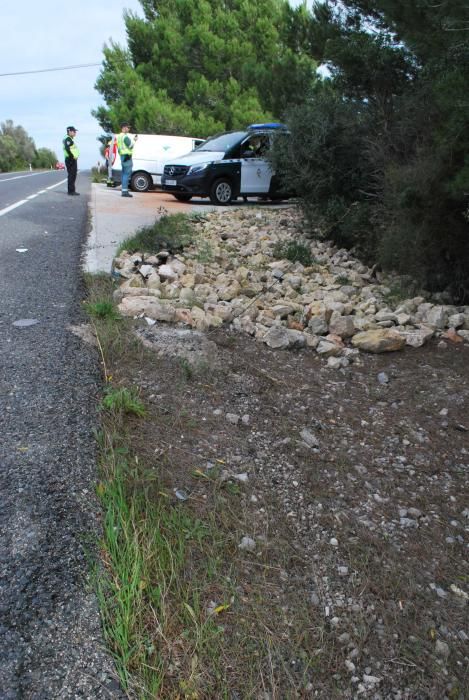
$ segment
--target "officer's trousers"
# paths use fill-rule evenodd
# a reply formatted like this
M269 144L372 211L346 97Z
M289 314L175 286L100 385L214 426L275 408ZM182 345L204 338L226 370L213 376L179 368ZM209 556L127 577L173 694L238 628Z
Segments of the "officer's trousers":
M72 195L75 191L75 183L77 175L77 160L72 157L66 157L65 161L68 177L68 193Z

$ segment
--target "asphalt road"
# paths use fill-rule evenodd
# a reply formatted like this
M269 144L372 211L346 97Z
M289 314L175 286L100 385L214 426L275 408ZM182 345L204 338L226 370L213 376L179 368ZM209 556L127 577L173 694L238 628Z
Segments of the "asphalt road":
M82 320L80 308L81 286L80 259L87 226L87 194L90 188L87 176L80 174L76 185L81 197L67 197L64 172L0 174L0 699L55 700L73 698L122 698L103 645L95 599L89 583L89 550L98 526L97 509L93 494L96 458L92 431L95 426L95 404L100 381L97 358L68 328Z

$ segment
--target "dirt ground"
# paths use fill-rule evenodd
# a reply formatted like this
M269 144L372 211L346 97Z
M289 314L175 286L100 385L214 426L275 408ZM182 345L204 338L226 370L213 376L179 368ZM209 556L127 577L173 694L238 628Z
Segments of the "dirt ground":
M340 371L328 368L325 361L309 350L277 351L229 329L209 332L199 342L193 331L171 331L162 323L149 328L142 320L138 332L150 349L136 366L120 369L139 389L152 414L136 428L133 439L151 455L167 489L185 499L179 506L203 514L220 506L221 488L225 495L229 548L237 583L236 593L222 623L227 640L223 662L231 698L282 699L289 698L427 700L468 698L468 543L469 507L465 480L469 463L469 346L433 342L426 347L381 355L362 354L360 362ZM244 656L240 657L231 642L244 634ZM214 699L223 695L201 689L194 697ZM256 663L261 669L258 679L245 680ZM270 643L259 648L259 628Z

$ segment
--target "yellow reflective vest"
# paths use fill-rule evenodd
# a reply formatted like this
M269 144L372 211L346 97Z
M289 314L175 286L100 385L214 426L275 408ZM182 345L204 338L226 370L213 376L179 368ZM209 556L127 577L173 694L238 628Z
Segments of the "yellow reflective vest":
M118 151L120 156L128 155L132 156L133 149L135 144L134 143L128 134L120 133L117 137L117 143ZM127 136L130 142L132 142L130 146L126 145L124 141Z
M65 146L66 141L69 139L72 142L68 144L69 150L75 159L78 159L79 155L79 150L74 141L72 137L67 134L67 135L63 140L63 145L64 157L65 159L69 157L69 153Z

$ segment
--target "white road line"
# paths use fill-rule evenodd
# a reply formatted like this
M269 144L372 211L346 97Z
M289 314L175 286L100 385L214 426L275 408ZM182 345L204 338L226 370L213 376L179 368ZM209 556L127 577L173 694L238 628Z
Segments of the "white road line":
M26 201L28 200L22 200L1 210L0 211L0 216L2 216L6 214L16 208L28 202Z
M53 170L48 170L50 171L45 171L34 173L30 173L23 175L16 175L13 177L4 178L0 178L0 183L3 182L19 179L31 177L53 173L58 172Z
M40 194L47 193L47 190L50 190L66 182L68 179L64 179L59 182L49 187L45 190L42 190L32 195L25 199L19 201L1 210L0 211L0 217L8 213L14 209L26 203Z
M50 190L65 182L67 182L67 177L59 182L53 185L46 188L46 190Z

